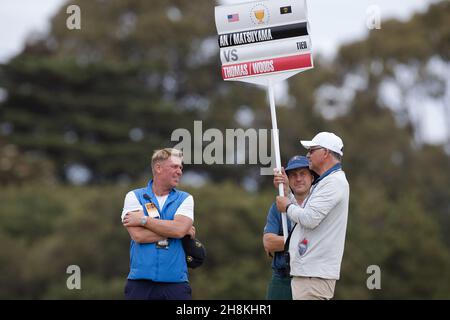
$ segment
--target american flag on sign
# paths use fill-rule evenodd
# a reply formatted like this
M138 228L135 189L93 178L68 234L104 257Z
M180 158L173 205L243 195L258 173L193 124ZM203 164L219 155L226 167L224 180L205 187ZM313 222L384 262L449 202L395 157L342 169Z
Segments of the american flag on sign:
M228 18L228 22L235 22L239 21L239 14L230 14L226 17Z

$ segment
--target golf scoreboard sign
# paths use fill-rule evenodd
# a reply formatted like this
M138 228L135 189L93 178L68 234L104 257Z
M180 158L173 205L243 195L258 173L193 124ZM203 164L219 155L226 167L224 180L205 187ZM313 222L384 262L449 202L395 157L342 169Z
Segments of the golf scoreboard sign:
M222 76L224 80L236 80L260 84L267 84L270 79L277 80L283 80L299 72L313 68L313 63L311 49L311 42L309 34L305 0L268 0L264 1L249 2L232 5L216 6L215 11L215 18L218 35L218 42L220 49L220 57L222 65Z

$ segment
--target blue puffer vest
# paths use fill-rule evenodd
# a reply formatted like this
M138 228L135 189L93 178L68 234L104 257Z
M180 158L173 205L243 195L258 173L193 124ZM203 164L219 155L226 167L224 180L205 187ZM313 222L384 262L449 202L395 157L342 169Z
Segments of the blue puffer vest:
M130 247L130 272L127 279L145 279L157 282L188 282L188 274L185 254L182 246L181 239L169 238L169 245L167 249L156 248L156 243L144 244L139 244L132 240ZM148 187L134 190L136 196L143 208L144 214L148 216L145 204L151 202L157 207L161 219L168 220L173 220L177 210L181 204L189 195L188 193L174 189L170 192L163 208L160 208L152 189L153 180L149 180ZM145 193L151 200L144 198Z

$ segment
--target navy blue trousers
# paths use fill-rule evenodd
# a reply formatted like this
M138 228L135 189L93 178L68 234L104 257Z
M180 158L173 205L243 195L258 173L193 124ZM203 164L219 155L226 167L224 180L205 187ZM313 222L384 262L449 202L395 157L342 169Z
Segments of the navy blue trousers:
M125 288L125 298L128 300L192 300L192 293L190 285L186 282L179 283L157 282L149 280L132 280L128 279Z

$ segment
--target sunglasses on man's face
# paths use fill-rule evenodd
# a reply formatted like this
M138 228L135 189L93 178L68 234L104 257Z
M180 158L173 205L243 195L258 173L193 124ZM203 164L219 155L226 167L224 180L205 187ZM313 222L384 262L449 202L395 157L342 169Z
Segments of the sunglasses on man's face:
M310 155L314 153L313 152L317 150L324 149L323 147L319 147L315 148L310 148L308 151L308 152Z

